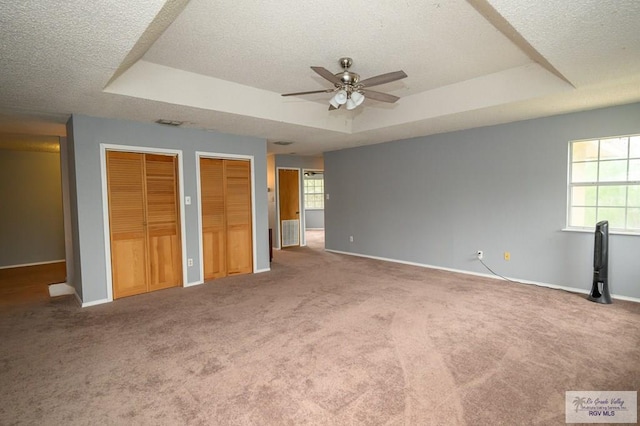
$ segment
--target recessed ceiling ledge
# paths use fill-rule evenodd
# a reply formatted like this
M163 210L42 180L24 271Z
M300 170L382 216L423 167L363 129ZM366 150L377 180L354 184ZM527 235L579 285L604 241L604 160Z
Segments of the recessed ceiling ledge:
M241 115L344 133L351 133L351 120L343 115L330 114L325 105L296 98L283 99L279 94L207 76L141 60L136 63L103 90L107 93L128 96L172 104Z
M576 89L573 86L550 72L538 64L531 63L526 65L487 75L405 97L399 101L397 108L392 111L371 109L364 109L360 118L354 122L353 133L367 131L440 117L512 103Z

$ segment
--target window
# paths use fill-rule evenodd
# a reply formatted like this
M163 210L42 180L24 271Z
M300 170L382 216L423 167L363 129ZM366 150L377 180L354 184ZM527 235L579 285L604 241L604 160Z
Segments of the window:
M640 135L599 139L574 141L570 142L568 223L568 228L593 228L598 221L609 220L609 229L636 233L640 233Z
M305 209L324 209L324 181L322 172L304 172L304 203Z

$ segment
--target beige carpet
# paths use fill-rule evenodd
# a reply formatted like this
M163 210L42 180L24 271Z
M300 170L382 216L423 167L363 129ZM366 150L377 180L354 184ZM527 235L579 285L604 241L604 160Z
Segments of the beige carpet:
M328 253L319 249L301 248L276 252L272 272L221 279L198 287L170 289L81 310L69 296L0 312L2 344L0 348L1 424L91 425L95 424L294 425L485 425L564 424L564 392L568 390L637 390L640 386L640 304L616 301L613 305L600 305L587 301L582 295Z
M325 245L324 238L324 230L305 230L305 236L307 247L314 249L324 249Z

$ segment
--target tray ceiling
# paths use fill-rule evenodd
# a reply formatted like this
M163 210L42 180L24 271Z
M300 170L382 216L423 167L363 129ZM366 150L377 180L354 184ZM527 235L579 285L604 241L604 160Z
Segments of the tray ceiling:
M201 0L143 1L105 0L87 3L81 0L53 0L45 3L0 1L0 55L0 132L15 132L20 122L47 124L49 129L65 122L70 113L151 122L161 118L186 122L184 126L267 138L269 152L312 155L331 150L588 109L640 101L640 39L636 36L640 2L629 0L610 2L583 0L521 2L516 0L474 0L375 2L361 0L312 2L214 1ZM328 111L329 93L283 98L280 93L328 88L332 87L308 67L321 66L338 73L338 58L345 56L355 59L351 70L365 77L402 69L409 78L374 88L401 97L395 105L368 100L354 111ZM272 144L282 140L295 142L287 147Z

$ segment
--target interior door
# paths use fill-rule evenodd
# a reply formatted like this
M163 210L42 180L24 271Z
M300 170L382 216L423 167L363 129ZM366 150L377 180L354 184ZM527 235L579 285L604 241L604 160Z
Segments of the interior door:
M253 255L252 242L251 170L249 161L233 160L225 160L226 204L227 238L227 262L228 274L236 274L251 273L253 269L252 259Z
M182 285L182 275L180 235L177 188L177 167L176 156L145 154L147 230L149 254L149 291Z
M207 280L227 276L226 261L226 239L224 170L223 159L200 158L200 164L202 223L204 279Z
M144 159L142 155L134 153L107 151L107 171L111 248L112 277L114 298L118 298L147 292L147 260L145 216L145 204Z
M278 169L279 193L279 206L280 234L281 247L300 246L300 198L299 175L299 170L295 169Z

